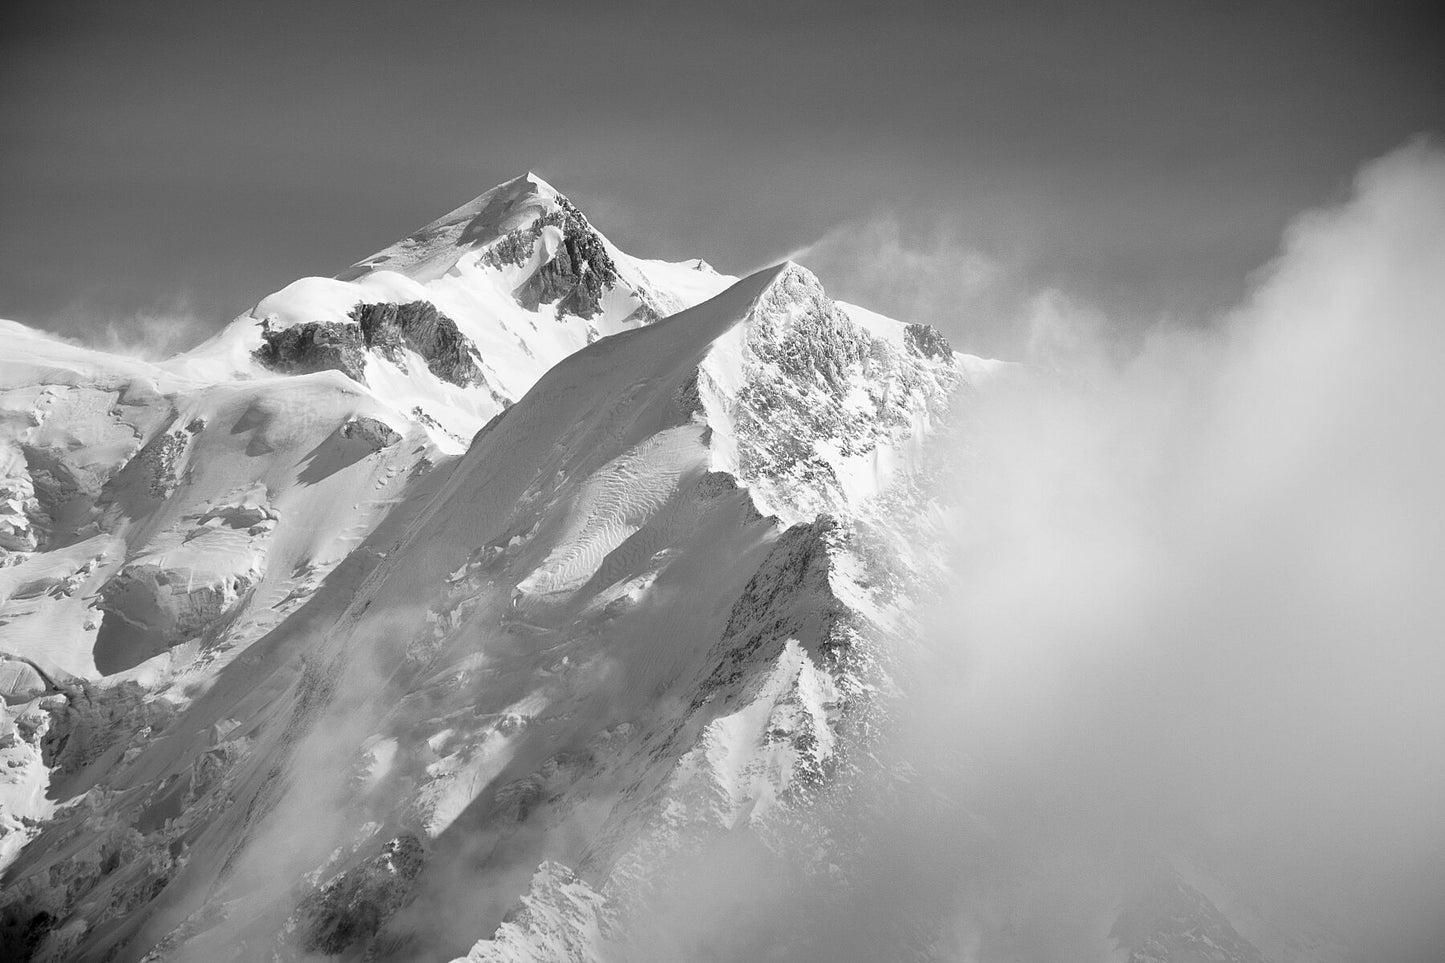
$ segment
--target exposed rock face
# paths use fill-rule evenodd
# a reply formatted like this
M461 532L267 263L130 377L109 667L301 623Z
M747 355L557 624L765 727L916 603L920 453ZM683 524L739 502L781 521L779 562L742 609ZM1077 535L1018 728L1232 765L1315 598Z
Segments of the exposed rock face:
M413 882L421 871L425 858L424 847L415 835L404 834L388 842L381 853L332 879L305 900L298 909L303 928L301 940L303 950L335 955L371 940L390 917L410 900Z
M401 435L385 423L373 418L365 417L356 417L345 423L341 429L341 435L345 438L363 441L376 451L389 447L400 440Z
M455 322L426 300L407 303L382 303L358 304L350 316L358 323L365 345L405 369L404 349L410 348L426 360L429 370L438 378L463 387L481 381L481 373L474 358L474 348L470 340L462 335Z
M18 445L7 445L0 453L0 553L36 551L42 540L41 527L36 523L44 518L23 452Z
M558 195L558 210L544 214L527 227L515 230L506 235L488 250L488 261L496 266L524 264L532 255L537 241L548 226L560 228L563 240L551 258L514 292L518 302L528 309L535 309L541 304L556 304L558 312L590 319L601 312L601 301L606 291L618 281L617 269L600 238L577 208L567 199Z
M149 699L144 686L128 681L105 689L82 680L64 683L64 692L40 699L35 705L49 717L42 733L41 747L48 763L63 773L77 773L118 744L137 749L168 727L175 717L175 707L163 700Z
M482 380L471 341L462 335L456 324L427 300L405 303L359 303L350 314L356 325L327 322L308 322L276 330L263 321L263 345L254 353L258 361L274 370L303 374L336 369L358 382L364 382L366 351L373 350L405 370L405 350L409 349L424 357L433 376L464 387Z
M736 442L736 468L743 480L762 487L771 508L792 507L800 518L840 509L849 502L846 465L885 460L885 451L913 432L916 420L947 409L947 399L961 381L947 349L940 360L900 348L857 325L824 292L816 277L796 265L783 272L755 304L740 345L741 370L733 373L706 362L697 387L698 400L716 417L730 423ZM729 397L717 385L741 375L742 386Z
M814 522L790 527L757 571L732 609L724 634L713 652L717 665L698 691L697 705L722 686L735 684L764 656L775 658L788 638L797 640L829 665L838 665L849 648L847 624L851 613L836 600L829 584L830 540L839 526L834 518L821 514Z
M193 437L205 427L203 419L196 419L180 429L160 435L139 452L138 460L143 465L147 475L149 492L154 498L162 499L170 496L180 484L186 455Z
M0 959L54 961L77 959L79 944L92 929L85 920L66 920L66 907L97 884L119 887L95 905L96 924L122 919L164 888L176 871L181 848L156 825L140 823L133 825L106 825L88 839L79 840L40 872L22 880L8 880L0 895ZM58 777L77 774L107 754L128 761L173 721L175 708L164 700L147 699L147 690L133 681L102 689L81 680L62 683L62 692L42 696L16 708L13 746L6 749L8 766L13 766L33 754ZM174 813L178 815L186 803L183 784L168 786ZM0 819L0 834L24 830ZM82 821L91 810L81 806Z
M937 329L925 324L911 323L905 327L905 337L908 348L913 352L923 357L946 361L952 357L953 349L945 337Z
M325 322L310 322L274 330L263 320L262 325L263 344L255 353L257 360L268 368L289 373L304 374L336 369L359 383L364 380L365 344L360 329L350 325Z

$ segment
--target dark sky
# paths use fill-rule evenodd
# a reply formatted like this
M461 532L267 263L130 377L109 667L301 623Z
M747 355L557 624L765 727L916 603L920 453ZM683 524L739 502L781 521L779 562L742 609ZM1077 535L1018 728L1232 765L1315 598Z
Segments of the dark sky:
M1168 314L1194 319L1237 298L1247 271L1268 259L1293 213L1344 197L1356 166L1422 132L1445 130L1445 37L1429 5L1234 2L1001 4L480 2L395 3L11 3L0 38L0 315L72 334L169 312L215 327L298 275L331 274L498 182L532 168L563 190L623 249L643 256L703 256L725 271L742 272L831 236L816 260L830 291L899 314L923 310L966 346L988 349L1006 341L979 312L1009 313L1007 296L950 302L953 266L977 255L997 270L1004 293L1055 285L1131 324ZM932 293L911 299L908 285L870 283L848 268L879 236Z

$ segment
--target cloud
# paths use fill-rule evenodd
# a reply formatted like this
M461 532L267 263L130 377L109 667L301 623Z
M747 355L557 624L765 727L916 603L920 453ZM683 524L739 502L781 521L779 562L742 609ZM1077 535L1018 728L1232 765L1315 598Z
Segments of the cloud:
M146 309L121 316L111 316L99 319L87 329L83 337L92 346L111 352L152 360L159 360L194 346L215 331L215 324L199 317L189 296L181 294Z
M90 298L77 298L42 325L53 334L82 345L104 351L149 360L161 360L194 346L217 331L216 323L196 310L192 297L183 292L158 301L150 306L128 312L101 310Z
M1373 959L1410 958L1438 942L1445 899L1445 770L1424 761L1445 758L1445 717L1436 690L1444 674L1445 507L1436 490L1445 468L1445 381L1437 371L1445 341L1445 154L1421 141L1364 168L1350 204L1298 218L1249 299L1212 335L1158 328L1139 354L1116 371L1044 393L1001 392L976 414L960 524L958 631L942 637L965 656L948 699L948 722L1000 780L1013 811L1038 801L1041 825L1118 850L1143 840L1225 866L1286 909L1325 918ZM1088 333L1093 318L1072 327L1054 317L1051 326Z
M817 273L831 295L906 321L934 324L946 333L960 349L985 355L1018 357L1022 340L1018 324L1019 299L1009 273L999 260L959 240L950 229L938 228L927 232L890 214L840 225L790 257Z
M1445 465L1445 153L1422 140L1363 168L1348 204L1298 217L1246 301L1210 330L1157 326L1127 360L1099 342L1109 320L1053 291L1028 300L1032 349L1048 366L985 386L972 401L950 491L955 588L902 668L901 718L881 770L852 788L845 806L825 810L825 834L853 853L847 886L823 884L777 858L736 859L694 887L677 888L658 919L658 947L710 947L711 958L832 959L1106 960L1115 949L1118 911L1154 886L1163 867L1198 874L1259 912L1232 914L1244 937L1278 958L1286 934L1306 932L1319 940L1306 957L1424 963L1445 941L1445 714L1439 692L1445 676L1445 501L1438 492ZM684 926L691 905L725 907Z

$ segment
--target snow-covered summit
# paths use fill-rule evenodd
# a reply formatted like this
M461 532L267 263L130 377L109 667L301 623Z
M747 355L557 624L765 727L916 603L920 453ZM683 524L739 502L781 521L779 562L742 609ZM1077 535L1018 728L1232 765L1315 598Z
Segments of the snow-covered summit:
M337 370L363 385L400 414L426 426L434 443L454 453L487 420L517 399L555 362L598 338L650 322L718 293L732 281L697 262L681 265L630 258L605 239L572 202L536 176L528 174L506 182L331 278L305 277L264 298L213 339L172 362L172 367L196 377L214 379Z
M495 187L425 225L403 239L359 261L337 276L342 280L353 280L378 270L391 270L422 282L440 277L452 269L463 256L483 250L510 233L529 229L539 220L555 214L571 202L545 181L530 171Z

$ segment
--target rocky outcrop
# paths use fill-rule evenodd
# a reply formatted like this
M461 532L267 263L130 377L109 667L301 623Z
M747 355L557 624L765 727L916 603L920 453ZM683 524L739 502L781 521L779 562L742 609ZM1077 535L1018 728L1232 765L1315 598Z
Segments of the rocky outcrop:
M359 383L364 381L365 355L366 346L359 328L351 325L331 322L309 322L278 329L272 328L267 320L262 320L263 345L253 355L264 366L284 373L305 374L336 369Z
M349 316L357 322L365 345L404 369L406 365L404 351L408 348L424 358L432 375L461 387L481 381L481 372L475 359L473 343L461 333L456 323L426 300L406 303L380 303L358 304Z
M153 498L161 499L169 497L180 484L186 455L193 437L205 427L204 419L191 420L184 428L159 435L141 451L137 457L146 474L148 489Z
M578 209L567 198L557 195L558 208L542 215L527 227L514 230L505 235L487 251L486 260L494 266L525 264L534 252L536 243L548 226L560 229L562 238L553 255L514 292L519 303L531 311L543 304L555 304L558 314L570 314L589 319L600 313L602 297L618 280L617 270L601 239Z
M389 426L375 418L360 416L347 421L340 430L342 437L363 442L374 451L379 451L396 443L401 439L401 435Z
M743 328L736 361L717 354L704 362L696 391L710 424L734 438L736 470L741 480L757 488L769 511L790 508L793 521L848 508L888 478L891 451L910 445L925 422L944 412L961 378L941 337L911 334L907 351L856 323L824 293L818 280L803 268L792 266L783 271L755 303ZM946 351L942 359L921 355L914 345L925 344L930 352Z
M905 326L905 342L910 351L922 357L945 361L952 358L953 349L941 332L928 324L910 323Z
M722 637L711 655L716 665L698 690L695 706L710 698L716 690L736 684L746 676L749 667L773 662L789 639L796 640L826 664L840 664L849 647L847 627L850 611L837 600L829 581L831 544L839 525L833 517L821 514L811 523L794 525L785 531L735 603Z
M0 959L51 961L78 959L80 943L97 928L125 918L164 888L178 867L180 829L170 835L158 825L129 825L90 820L99 804L110 797L98 788L72 815L70 844L39 872L8 879L0 890ZM75 680L62 684L65 691L43 696L17 709L13 737L22 744L4 750L8 767L34 753L57 780L77 774L107 755L123 766L174 721L174 707L164 699L151 699L143 686L131 681L105 689ZM70 917L77 904L88 906L86 918ZM0 819L0 830L24 831L24 825L5 827Z
M330 880L304 901L298 909L301 926L301 947L305 952L335 955L370 941L393 914L411 900L413 882L421 871L426 854L419 839L410 834L404 834L386 843L381 853Z
M363 384L367 351L374 351L405 370L407 349L422 357L435 377L463 387L482 380L473 345L460 331L455 322L426 301L403 303L359 303L349 316L356 323L308 322L278 329L262 320L262 346L253 354L260 363L273 370L300 375L334 369Z
M554 257L541 267L517 292L519 303L530 309L535 309L541 304L556 303L557 313L570 314L589 319L601 312L601 301L610 281L603 272L594 267L593 257L598 253L606 257L599 244L595 252L590 252L578 238L567 236Z
M43 536L43 523L49 520L44 517L24 455L20 447L12 444L0 451L0 555L11 552L33 552L40 546Z

